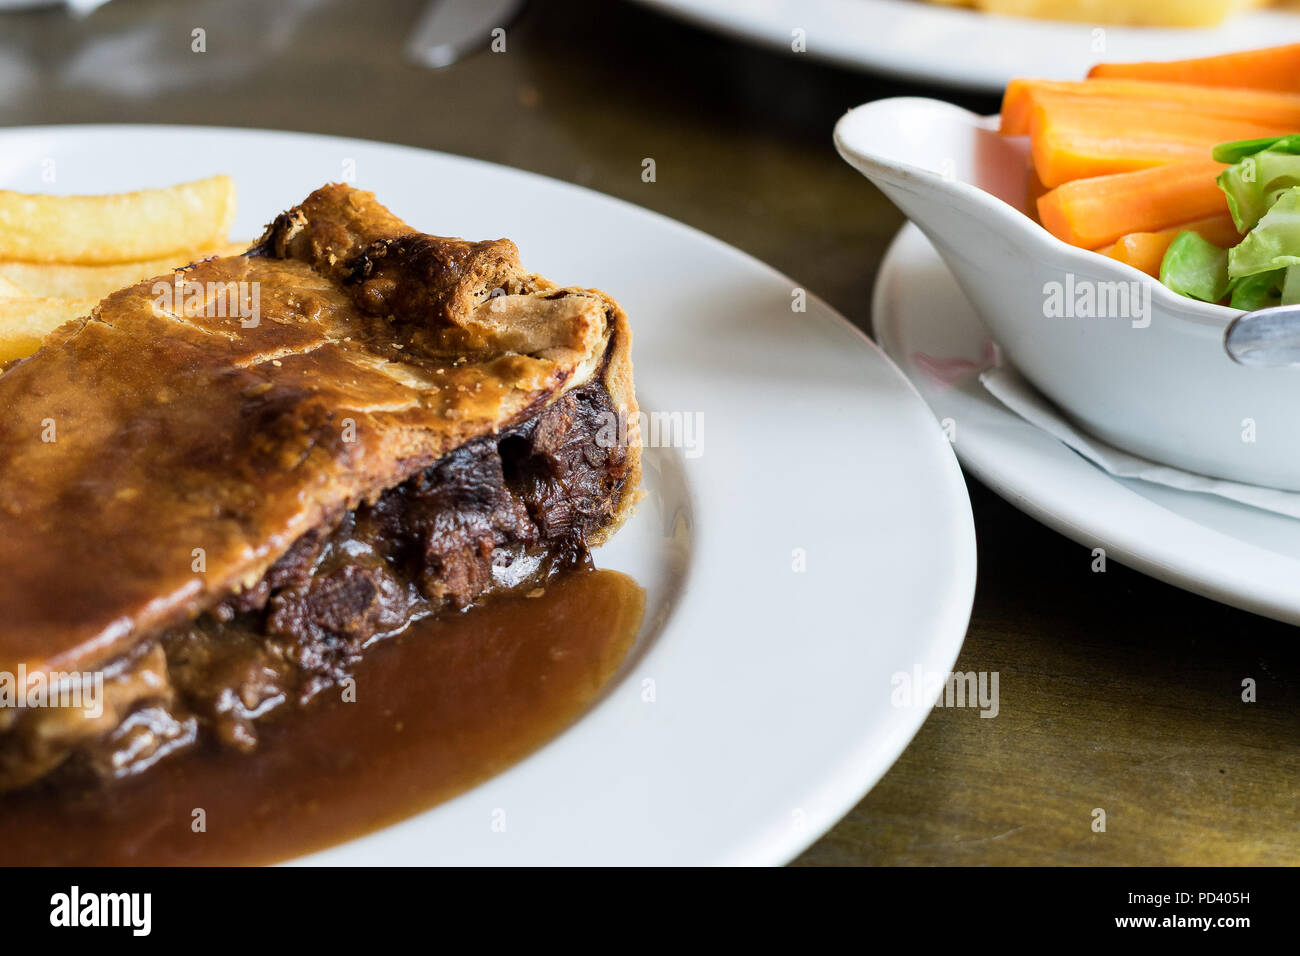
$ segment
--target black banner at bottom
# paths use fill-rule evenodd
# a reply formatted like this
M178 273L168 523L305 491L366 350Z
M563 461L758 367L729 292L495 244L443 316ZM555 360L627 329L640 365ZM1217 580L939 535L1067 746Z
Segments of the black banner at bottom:
M809 935L850 933L866 942L875 932L906 927L918 944L938 937L954 944L969 927L972 942L994 931L998 940L1130 938L1143 941L1205 939L1226 944L1284 933L1295 921L1296 871L1283 869L843 869L765 874L708 871L676 872L621 870L613 874L571 870L545 877L518 871L425 872L393 869L347 870L275 868L271 869L79 870L0 870L0 905L6 946L37 938L155 939L216 942L226 937L247 942L339 945L349 938L369 940L380 926L385 935L408 930L426 938L435 924L485 931L493 941L513 930L547 935L577 929L584 934L608 919L652 938L682 925L700 927L700 920L739 939L781 923Z

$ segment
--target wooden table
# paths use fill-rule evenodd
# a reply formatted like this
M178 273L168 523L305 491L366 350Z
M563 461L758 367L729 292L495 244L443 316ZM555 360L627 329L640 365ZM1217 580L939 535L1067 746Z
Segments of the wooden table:
M301 2L119 0L79 23L56 11L0 16L0 123L107 122L196 123L306 130L400 142L484 158L589 186L694 225L773 264L869 330L869 294L885 247L903 221L898 212L832 151L830 131L838 115L864 100L899 94L945 95L982 112L997 109L992 98L960 96L828 67L808 58L754 49L679 25L626 3L601 0L535 1L508 31L505 53L479 53L440 73L408 66L400 50L422 3ZM1293 629L1186 594L1112 563L1105 574L1092 573L1090 551L1041 526L972 480L980 563L978 595L958 670L1000 672L1000 714L983 720L974 709L936 709L895 767L851 813L799 859L800 864L975 864L1300 863L1300 637ZM1241 684L1248 676L1258 683L1258 703L1242 703ZM193 29L206 30L206 53L191 52ZM656 182L640 180L645 157L656 160ZM1107 811L1106 833L1093 833L1094 808Z

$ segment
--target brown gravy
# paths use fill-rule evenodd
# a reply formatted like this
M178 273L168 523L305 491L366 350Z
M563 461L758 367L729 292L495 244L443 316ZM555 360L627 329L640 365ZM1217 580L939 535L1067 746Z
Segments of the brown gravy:
M322 693L309 707L264 727L260 748L250 756L205 750L166 761L140 777L96 793L55 798L40 788L0 797L0 864L248 864L281 861L379 828L457 795L521 759L573 722L619 667L633 643L644 613L644 591L627 576L611 571L581 571L551 579L542 595L501 597L467 613L416 624L401 635L372 647L356 669L355 702L344 702L340 688ZM193 831L196 808L206 816L206 832Z

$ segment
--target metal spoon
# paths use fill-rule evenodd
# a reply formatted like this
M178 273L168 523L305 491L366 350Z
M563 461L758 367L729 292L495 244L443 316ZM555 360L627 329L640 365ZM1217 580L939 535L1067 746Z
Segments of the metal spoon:
M1300 305L1284 305L1246 313L1233 320L1224 333L1224 346L1228 355L1241 365L1256 367L1283 367L1300 365Z

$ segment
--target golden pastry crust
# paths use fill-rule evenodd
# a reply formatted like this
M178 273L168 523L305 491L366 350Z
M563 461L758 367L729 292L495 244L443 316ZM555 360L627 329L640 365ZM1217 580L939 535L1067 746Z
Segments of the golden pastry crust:
M608 358L603 374L604 384L618 413L623 419L623 431L621 437L626 443L626 491L619 501L613 519L589 538L589 544L596 547L608 540L629 518L644 495L641 485L642 471L642 449L639 422L639 408L635 396L631 355L633 335L625 314L615 301L598 290L587 290L590 294L599 296L606 305L610 325Z
M524 271L509 240L476 243L418 234L364 192L332 184L280 216L248 254L195 263L167 295L168 278L147 281L107 297L90 316L56 330L37 353L0 375L0 605L8 619L0 634L0 668L85 666L209 607L226 594L257 581L300 535L424 469L469 440L515 425L598 373L636 436L627 318L611 298L593 290L563 289ZM629 442L624 489L611 530L631 512L640 478L640 440ZM257 289L257 316L210 314L225 289L228 297Z

